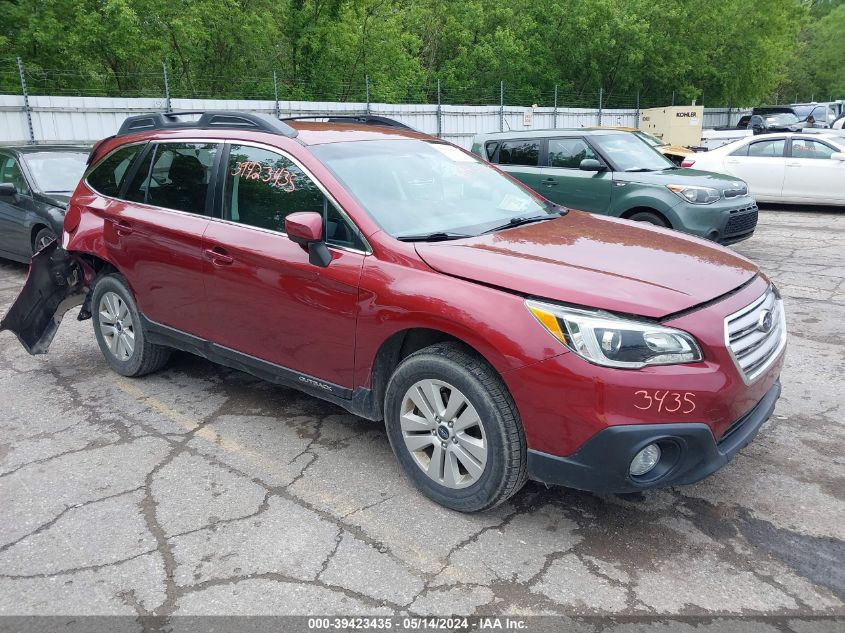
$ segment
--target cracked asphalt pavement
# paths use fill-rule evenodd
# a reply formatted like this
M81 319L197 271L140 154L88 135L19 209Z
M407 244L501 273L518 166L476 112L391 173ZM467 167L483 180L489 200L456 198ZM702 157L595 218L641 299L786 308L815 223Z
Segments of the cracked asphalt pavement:
M175 354L165 371L139 379L122 378L107 369L89 323L67 316L47 356L29 357L9 332L0 333L0 614L168 616L210 614L510 614L652 616L845 616L845 212L763 210L756 235L735 249L759 263L776 281L786 299L790 337L781 401L756 440L725 468L699 484L629 496L602 496L530 483L509 502L489 512L466 516L441 508L417 493L395 464L382 424L361 420L332 405L186 354ZM0 309L5 313L24 281L27 267L0 259Z

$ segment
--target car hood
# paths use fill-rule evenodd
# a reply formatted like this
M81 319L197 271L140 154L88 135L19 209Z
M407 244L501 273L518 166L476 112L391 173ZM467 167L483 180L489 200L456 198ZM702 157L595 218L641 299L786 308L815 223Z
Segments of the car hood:
M619 181L657 185L682 185L711 187L721 191L736 189L741 182L736 178L712 172L685 168L670 169L648 172L631 172L617 171L613 173L613 181Z
M697 238L684 236L671 231L613 218L572 211L563 217L476 237L452 241L415 244L418 254L430 267L442 273L532 296L578 305L654 318L661 318L714 299L746 283L758 273L758 268L750 261L726 249Z
M38 200L47 204L64 209L66 209L69 203L71 196L71 192L64 193L54 192L49 193L38 193L36 196Z
M690 156L694 151L686 147L669 144L670 145L664 145L657 147L660 152L664 154L679 156Z

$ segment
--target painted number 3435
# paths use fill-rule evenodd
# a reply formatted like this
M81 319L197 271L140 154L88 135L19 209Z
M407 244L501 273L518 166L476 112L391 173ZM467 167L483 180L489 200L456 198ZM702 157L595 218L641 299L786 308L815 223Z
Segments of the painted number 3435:
M691 413L696 409L695 394L690 392L681 392L654 390L655 391L639 390L634 393L635 399L634 406L641 410L654 410L661 412L687 414Z

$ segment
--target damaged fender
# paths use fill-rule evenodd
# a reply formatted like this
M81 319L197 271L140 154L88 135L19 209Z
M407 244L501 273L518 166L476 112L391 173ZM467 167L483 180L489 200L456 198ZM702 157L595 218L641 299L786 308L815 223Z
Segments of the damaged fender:
M11 307L0 323L0 331L8 330L14 333L27 351L32 355L46 353L65 313L70 309L84 303L89 289L86 283L92 272L84 262L61 248L57 242L53 241L32 257L29 271L24 287ZM82 309L79 316L80 320L90 317L90 311Z

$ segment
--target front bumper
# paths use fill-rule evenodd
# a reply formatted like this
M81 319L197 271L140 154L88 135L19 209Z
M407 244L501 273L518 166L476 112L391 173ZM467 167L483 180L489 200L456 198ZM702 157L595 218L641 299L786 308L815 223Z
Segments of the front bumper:
M695 205L682 203L671 209L676 218L670 218L674 228L685 231L724 245L731 244L750 238L753 234L758 220L758 208L755 200L747 195L723 200L711 205Z
M708 476L725 465L742 449L754 439L763 423L770 418L781 392L781 382L777 381L754 407L728 428L717 442L708 426L702 423L677 423L613 426L602 430L585 443L576 453L567 457L560 457L534 450L528 450L528 469L530 478L545 483L596 492L617 493L634 492L651 488L694 483ZM661 447L662 457L653 470L639 477L629 475L629 465L636 454L652 442Z

